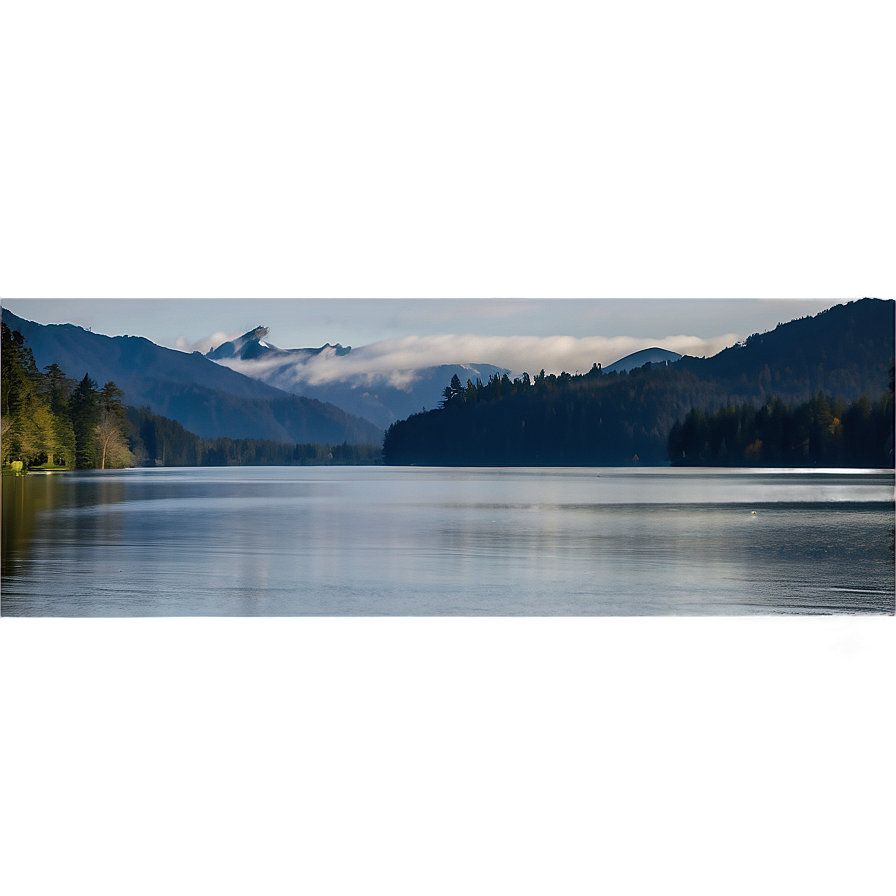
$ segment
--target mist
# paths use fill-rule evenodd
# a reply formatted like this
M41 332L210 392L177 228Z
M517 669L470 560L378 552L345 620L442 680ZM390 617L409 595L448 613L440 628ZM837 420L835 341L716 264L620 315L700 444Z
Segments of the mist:
M499 336L461 335L410 336L384 340L353 348L350 354L341 356L325 351L310 358L298 357L294 359L282 356L250 361L231 359L219 362L232 369L250 375L277 372L280 378L295 383L322 384L338 380L350 380L369 383L383 380L398 388L405 388L416 379L414 370L445 364L490 364L507 368L514 376L526 371L533 375L543 369L550 374L585 372L595 363L606 366L640 349L656 347L694 356L710 356L738 341L738 335L729 333L708 339L689 335L650 337ZM222 333L201 342L211 348L211 341Z

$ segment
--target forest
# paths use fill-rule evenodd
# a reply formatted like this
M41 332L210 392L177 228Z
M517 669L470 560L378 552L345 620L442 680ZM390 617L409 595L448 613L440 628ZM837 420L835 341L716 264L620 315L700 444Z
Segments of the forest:
M850 403L820 394L808 402L789 406L775 397L759 408L750 404L725 406L714 413L706 413L696 407L672 427L668 443L669 457L673 465L690 466L702 465L800 467L804 466L881 468L893 466L893 386L890 391L874 403L866 398Z
M445 390L441 408L414 415L389 427L384 440L384 462L390 464L580 466L637 463L660 465L667 463L667 439L672 426L694 406L715 402L723 405L727 392L719 385L702 381L693 372L649 365L627 373L604 373L596 363L589 372L581 375L540 373L532 379L528 373L516 378L494 375L486 382L462 384L456 376Z
M122 391L111 381L101 388L86 374L80 382L70 379L56 364L48 365L42 373L37 367L32 353L21 334L2 324L2 372L2 392L0 412L2 463L23 468L112 468L128 466L134 462L128 443L128 425Z
M853 402L820 394L804 402L786 402L772 394L757 408L753 403L731 403L725 383L697 379L691 371L665 367L653 370L649 365L625 374L603 374L596 364L588 374L551 376L493 377L487 382L461 384L456 376L445 390L441 408L413 416L390 427L383 442L385 464L561 466L698 464L824 466L893 466L893 391L891 366L889 391L873 402L864 396Z
M55 363L40 371L23 336L2 324L2 403L0 447L4 469L108 469L137 466L312 465L381 463L381 445L292 444L260 439L205 439L187 431L181 424L141 408L126 407L124 392L112 381L99 388L87 373L80 382L70 379Z

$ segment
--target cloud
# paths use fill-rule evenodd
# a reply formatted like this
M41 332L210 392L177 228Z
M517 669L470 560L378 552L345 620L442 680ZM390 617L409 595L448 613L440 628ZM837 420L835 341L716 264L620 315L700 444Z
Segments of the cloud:
M389 339L354 348L349 355L337 356L333 350L308 358L277 358L255 361L227 360L226 366L249 375L277 376L278 383L284 386L305 383L316 385L338 380L349 380L361 385L384 381L399 388L406 388L415 378L414 370L444 364L489 364L508 368L514 375L526 371L534 375L544 368L547 373L586 371L596 362L606 366L633 352L650 347L659 347L685 354L709 356L738 341L738 334L726 334L708 339L687 335L657 337L491 336L445 334L434 336L412 336Z
M189 353L196 351L204 354L225 342L232 340L243 334L236 332L230 334L220 331L195 342L190 342L180 335L176 340L175 346L178 350Z

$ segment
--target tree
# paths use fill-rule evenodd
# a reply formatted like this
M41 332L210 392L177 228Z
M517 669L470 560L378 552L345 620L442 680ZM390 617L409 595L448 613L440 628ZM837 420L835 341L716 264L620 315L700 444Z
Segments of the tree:
M69 410L69 400L75 387L75 381L66 376L56 363L44 367L40 391L48 403L52 418L53 444L46 460L52 463L75 466L76 441Z
M69 408L75 435L75 463L78 468L89 468L96 466L96 429L100 421L101 410L97 398L96 383L86 374L72 394L69 403Z
M449 386L446 386L442 393L443 397L441 404L442 408L463 403L467 395L457 373L452 378Z
M104 407L100 413L99 422L95 428L95 435L100 469L106 469L107 464L111 467L122 467L127 466L133 462L133 456L128 448L127 441L124 435L121 422L115 414Z
M123 421L127 419L124 404L124 393L112 380L104 385L98 396L99 403L103 409Z
M51 410L55 413L67 413L69 399L76 385L75 381L65 375L55 362L44 367L42 391L49 399Z

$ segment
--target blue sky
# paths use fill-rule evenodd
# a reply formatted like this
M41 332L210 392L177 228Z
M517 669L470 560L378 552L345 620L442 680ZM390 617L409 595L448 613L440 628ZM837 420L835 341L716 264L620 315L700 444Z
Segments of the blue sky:
M11 90L5 112L13 138L0 147L5 164L2 298L13 311L43 322L69 320L108 334L139 333L164 346L189 348L264 324L282 347L448 336L633 339L655 345L678 335L706 340L705 351L843 300L892 294L892 170L885 88L890 75L885 31L868 11L810 16L776 8L771 28L764 18L653 3L650 13L611 4L561 4L559 9L486 3L431 15L400 3L345 13L301 4L247 16L229 9L179 9L174 27L166 14L141 15L122 41L106 38L122 19L62 6L52 25L22 4L9 14L11 41L0 61ZM548 345L524 364L552 366ZM637 296L673 297L674 303L644 301Z

